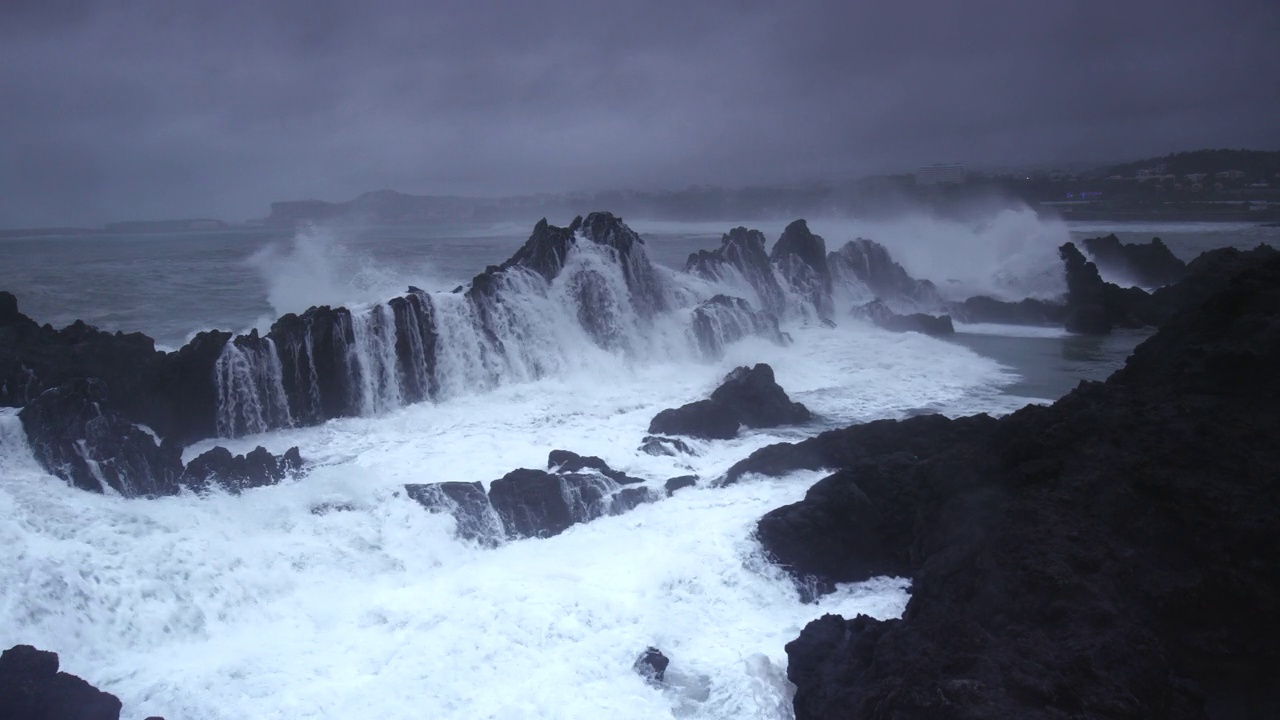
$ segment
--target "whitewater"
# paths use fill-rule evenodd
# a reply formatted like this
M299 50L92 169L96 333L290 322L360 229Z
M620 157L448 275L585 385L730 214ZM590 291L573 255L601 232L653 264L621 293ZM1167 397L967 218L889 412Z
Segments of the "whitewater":
M186 448L186 460L217 444L241 453L261 444L277 454L296 444L312 467L304 477L241 494L183 495L144 501L82 492L45 473L33 459L15 411L0 409L0 539L7 551L0 568L0 645L25 643L60 653L62 667L123 700L123 717L214 718L786 718L792 715L784 645L822 613L898 617L908 599L908 583L888 577L846 587L814 604L804 604L792 582L762 556L752 534L759 516L801 498L820 472L713 487L713 480L756 448L856 422L921 413L1006 413L1034 399L1003 391L1018 378L1011 370L960 345L909 333L895 335L847 318L831 329L795 313L783 323L793 342L784 347L754 336L728 345L719 359L697 357L676 325L660 317L641 342L633 328L619 329L621 348L599 348L555 313L564 301L524 289L520 296L533 303L518 315L525 343L505 360L497 383L479 355L451 355L435 401L408 403L368 372L364 413L311 427L245 428ZM487 548L455 538L450 514L429 512L405 495L405 483L491 481L518 467L544 468L550 449L593 455L659 489L670 476L698 474L701 484L627 513L573 526L561 535ZM706 397L732 367L761 362L772 364L779 384L819 418L805 427L750 431L730 441L690 441L697 455L650 456L637 449L657 411ZM651 645L672 658L665 687L650 685L631 669L636 657ZM704 296L717 290L683 279L676 291ZM376 325L359 328L362 348L378 347ZM442 290L431 294L446 319L453 294ZM465 326L439 322L442 337ZM366 318L379 306L367 305L352 317ZM668 282L678 273L657 267Z

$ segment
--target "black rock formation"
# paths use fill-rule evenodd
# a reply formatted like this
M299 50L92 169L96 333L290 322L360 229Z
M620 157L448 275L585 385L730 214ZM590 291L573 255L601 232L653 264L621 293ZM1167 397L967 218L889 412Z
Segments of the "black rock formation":
M832 299L832 276L827 260L825 241L820 237L810 232L805 221L801 219L788 225L771 251L770 259L793 290L811 302L820 318L829 319L834 318L834 307Z
M603 475L578 473L554 474L534 469L516 469L490 484L489 499L501 519L509 538L551 537L559 534L573 525L630 509L641 500L641 494L634 492L621 495L618 484ZM652 496L644 488L634 488L647 498ZM616 506L615 495L620 496Z
M768 312L755 310L746 300L719 294L700 304L692 313L692 328L703 356L709 359L717 359L723 356L725 346L749 336L764 337L779 345L786 345L789 339L781 332L777 317Z
M260 445L245 455L234 455L224 447L219 446L203 453L188 463L180 478L181 484L198 492L205 491L215 484L230 493L237 494L247 489L277 484L302 469L303 463L298 447L292 447L278 458Z
M643 438L641 446L637 449L651 455L658 456L697 455L682 439L648 435Z
M567 450L552 450L548 455L547 469L559 473L578 473L584 470L597 472L611 479L621 485L642 483L644 480L610 468L601 458L594 456L582 456Z
M1280 530L1273 521L1280 508L1280 373L1280 258L1260 259L1205 302L1176 314L1105 383L1085 383L1050 407L1030 406L1002 419L929 416L850 427L755 453L731 472L777 474L799 468L838 468L797 503L768 513L758 525L761 544L811 589L889 573L912 578L912 597L900 621L829 616L812 623L787 648L797 718L891 717L990 718L1129 717L1194 718L1265 717L1280 701Z
M765 236L759 231L738 226L722 237L722 246L714 251L703 250L690 255L685 266L685 271L713 280L732 280L733 269L755 290L763 311L780 317L786 310L785 295L778 281L768 255L765 250Z
M657 683L664 682L666 669L671 661L658 649L650 646L636 661L634 665L635 671L647 680Z
M119 720L122 704L116 696L98 690L81 678L59 670L59 659L56 653L40 650L28 645L17 645L0 653L0 718L7 720Z
M1150 303L1150 296L1139 288L1122 288L1115 284L1103 281L1094 263L1089 262L1073 243L1067 242L1060 249L1060 255L1065 265L1068 290L1064 326L1068 331L1082 334L1107 335L1116 327L1141 327L1147 324L1147 314Z
M505 538L505 529L480 482L442 482L427 484L409 484L404 486L408 496L429 510L436 512L447 512L455 518L457 536L463 539L476 541L486 545L495 545Z
M661 411L651 421L648 432L655 434L669 434L714 439L735 438L741 425L751 428L765 428L806 422L812 416L802 404L790 401L784 390L777 384L771 366L762 363L750 368L743 366L732 371L708 399Z
M34 456L46 469L82 489L103 493L108 487L127 497L152 497L175 494L179 491L178 479L182 472L181 448L175 444L161 442L150 433L108 408L108 389L105 382L95 379L75 379L43 392L21 410L19 416Z
M668 479L664 484L664 488L668 497L672 495L677 491L689 487L695 486L700 478L696 475L684 475Z
M1153 288L1172 284L1187 276L1187 265L1170 251L1160 238L1156 237L1146 244L1124 244L1112 233L1104 237L1090 238L1083 241L1084 249L1101 271L1145 288Z
M859 238L847 243L838 250L828 254L828 264L836 281L855 282L865 286L876 298L898 307L917 308L937 308L942 302L934 284L930 281L913 279L901 265L893 261L887 249L875 241Z
M1017 302L1002 301L986 296L975 296L958 303L950 303L946 305L947 312L956 320L965 323L987 323L1017 325L1048 326L1062 326L1066 313L1065 305L1055 302L1028 298Z
M949 315L936 316L919 313L904 315L897 314L882 301L876 300L853 309L853 315L870 321L880 328L894 332L917 332L936 337L952 335L956 332Z

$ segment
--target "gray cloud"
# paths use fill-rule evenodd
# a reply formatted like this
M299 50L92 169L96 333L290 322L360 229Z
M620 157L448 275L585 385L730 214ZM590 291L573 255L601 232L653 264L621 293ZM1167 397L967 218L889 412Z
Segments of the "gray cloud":
M210 215L236 220L264 214L271 200L310 197L339 200L382 186L418 193L497 194L608 188L791 182L906 169L925 162L960 161L975 165L1064 160L1128 158L1207 146L1279 147L1280 9L1272 0L1135 2L754 2L337 2L332 1L188 3L165 0L11 0L0 5L0 226L96 223L115 219Z

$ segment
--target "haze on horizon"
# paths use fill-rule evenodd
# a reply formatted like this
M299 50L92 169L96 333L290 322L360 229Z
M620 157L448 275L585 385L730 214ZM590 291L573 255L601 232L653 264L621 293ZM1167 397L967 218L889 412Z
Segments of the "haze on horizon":
M1280 148L1280 4L1270 0L1017 3L922 0L892 4L764 1L609 3L556 0L538 3L289 1L182 4L158 0L10 0L0 5L0 227L86 225L118 220L205 216L237 221L265 215L271 201L311 198L341 201L381 187L419 194L494 195L628 188L655 189L701 184L734 186L844 179L936 162L962 162L973 166L1128 159L1202 147Z

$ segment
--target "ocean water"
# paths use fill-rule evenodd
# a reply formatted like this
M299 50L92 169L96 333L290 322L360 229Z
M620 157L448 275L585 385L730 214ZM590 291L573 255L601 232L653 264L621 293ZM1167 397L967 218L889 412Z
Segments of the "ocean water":
M847 586L815 605L801 603L795 587L763 558L751 532L760 514L801 498L820 472L711 488L709 482L756 448L854 422L918 413L1006 413L1028 402L1053 400L1081 379L1106 377L1142 335L1089 340L1051 331L988 326L961 327L955 342L885 332L852 320L831 329L792 320L789 348L750 338L730 346L723 360L704 362L674 352L610 353L584 345L561 348L554 372L481 389L456 388L441 401L377 409L369 416L198 444L185 450L188 458L218 443L240 452L261 444L277 452L297 444L314 469L299 480L244 493L141 501L79 492L43 472L31 457L14 410L0 410L0 644L28 643L60 653L63 668L122 698L125 717L214 718L787 718L791 715L784 646L809 621L827 612L895 617L907 603L907 583L890 577ZM241 331L311 304L367 304L401 293L407 285L445 292L519 247L529 231L510 227L455 227L328 229L289 235L252 231L124 238L6 240L0 287L15 292L25 313L59 325L79 316L110 329L143 330L171 347L210 325ZM451 517L427 512L404 495L403 483L492 480L517 467L544 467L548 451L559 448L596 456L657 486L672 475L699 474L704 483L666 500L571 528L561 536L484 548L453 538ZM1014 214L975 229L914 220L899 227L810 222L832 249L858 234L894 244L931 244L935 268L951 267L950 287L1009 293L1053 292L1053 248L1074 230ZM697 456L652 457L636 449L656 411L703 398L733 366L770 362L780 384L819 416L810 426L749 432L725 442L692 442ZM730 222L716 228L635 222L655 263L678 268L689 251L714 246ZM667 687L648 686L630 666L652 644L672 658ZM918 248L900 254L909 271L928 277L914 257L932 257Z

